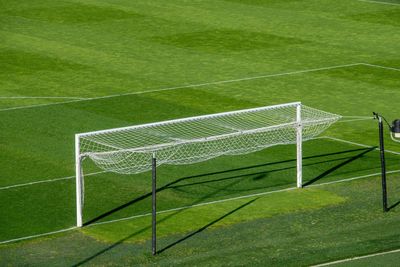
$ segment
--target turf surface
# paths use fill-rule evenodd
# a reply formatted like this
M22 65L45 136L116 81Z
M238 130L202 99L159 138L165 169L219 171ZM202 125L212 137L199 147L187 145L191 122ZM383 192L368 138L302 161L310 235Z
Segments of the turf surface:
M398 117L400 75L399 36L400 6L358 1L277 1L273 0L217 1L128 1L124 0L56 1L26 1L8 2L0 0L0 136L0 210L0 242L72 227L75 223L74 180L68 178L52 182L9 188L5 187L74 175L73 138L75 133L190 116L297 101L313 107L347 116L371 116L372 111L380 112L391 119ZM396 222L399 218L397 205L386 217L380 213L379 180L375 177L313 189L303 192L291 191L232 201L166 213L160 216L161 249L168 248L156 259L149 257L148 217L111 224L93 224L147 213L150 209L149 173L126 177L110 174L86 176L84 221L90 225L82 231L75 231L43 240L4 245L0 249L0 261L17 265L24 263L71 265L88 258L88 263L107 264L121 260L121 264L249 264L310 264L398 248ZM279 146L245 156L223 158L188 166L165 166L159 169L159 210L165 210L293 187L295 183L295 147ZM304 177L306 184L313 185L372 174L379 173L379 154L376 150L329 139L319 139L305 143ZM348 122L348 117L327 131L324 135L373 146L377 144L377 126L373 119ZM397 174L390 176L390 205L396 204L400 197ZM399 155L388 154L388 170L399 170ZM88 247L81 251L72 243L70 248L62 242L86 243ZM387 149L400 152L398 145L386 139ZM85 174L97 171L89 162L85 162ZM313 220L322 221L319 227L308 227ZM47 248L54 246L54 259L50 258ZM65 263L59 260L61 250L67 254ZM25 253L37 256L12 257Z

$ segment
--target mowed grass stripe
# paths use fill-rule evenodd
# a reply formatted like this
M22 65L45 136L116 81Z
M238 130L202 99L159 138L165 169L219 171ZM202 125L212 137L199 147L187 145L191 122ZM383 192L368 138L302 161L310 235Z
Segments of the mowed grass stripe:
M159 75L163 77L168 80L173 79L174 76L176 76L175 73L168 76L168 77L161 71L157 72L152 72L152 76L148 76L147 74L146 78L149 79L153 78L158 75ZM58 40L54 40L51 38L44 38L43 36L43 43L40 44L40 47L45 47L49 45L49 43L55 42ZM227 62L228 65L231 65L232 63L241 59L241 56L237 57L236 55L231 55L228 57L224 57L220 59L225 61L228 60L233 56L233 58L236 60L231 60L234 62ZM184 58L179 57L180 54L187 56L191 54L183 51L174 51L174 54L179 56L177 56L180 61L181 59L183 63L184 62L186 61L182 59ZM84 51L83 53L79 53L79 54L77 58L79 59L83 57L92 55L91 51L90 50L88 51ZM114 52L112 48L113 47L108 46L108 47L101 49L98 48L100 47L94 47L97 48L96 51L104 51L104 53L107 53L107 51ZM93 58L93 62L88 64L91 66L96 63L99 59L96 60L96 58L102 58L94 53ZM18 44L23 43L26 41L20 40L13 40L10 45L15 46L15 44L20 45ZM241 66L242 71L244 66L248 66L249 64L242 63ZM250 56L254 59L253 60L258 58L260 57L254 54L255 55ZM233 40L229 40L229 38L225 38L227 39L222 41L226 41L228 43ZM160 63L162 67L163 66L166 66L161 64L163 63L161 62L157 62L157 64L153 64L156 66ZM134 74L134 70L128 68L131 75L133 72ZM96 5L101 5L101 4L97 2L92 6L96 7ZM137 4L141 7L147 6L144 4ZM126 87L122 86L117 90L122 90ZM205 57L201 56L203 62L204 61L204 57L210 58L211 57L203 56ZM128 39L133 43L134 43L134 41L138 42L136 40L132 39L134 40ZM47 50L43 50L42 52L47 54L48 53ZM145 55L149 56L153 53L145 53ZM79 48L80 47L85 47L84 45L78 46L80 45L75 45ZM100 88L96 88L97 92L99 90L103 90L101 87ZM124 3L129 6L133 5L126 2ZM61 49L61 52L65 53L64 49L66 49L65 48ZM94 23L93 28L96 28L97 25L95 24ZM128 7L123 7L123 5L121 5L122 10L123 9ZM199 27L205 27L201 23ZM141 77L144 76L142 75L148 72L146 71L145 71L145 73L142 73ZM274 12L276 12L275 8L271 10ZM270 31L274 29L268 28L268 31ZM98 38L99 34L100 33L97 33L96 38ZM27 43L31 43L32 40L25 40L30 42ZM83 77L79 76L79 78L81 81ZM151 46L153 46L156 44L152 43L151 42ZM144 12L148 9L144 8L143 8ZM73 32L69 34L76 34L76 32ZM154 49L154 51L159 51L159 49ZM139 86L133 86L130 88L134 88ZM109 88L107 89L109 90L113 90L115 89ZM108 66L109 64L107 63L113 63L111 62L106 62ZM135 79L139 79L140 78L136 76ZM107 72L111 71L109 70L111 69L107 69ZM200 73L203 71L198 71L196 72ZM146 5L152 6L151 4L152 3ZM61 41L59 45L62 46L62 45ZM214 11L218 10L216 7ZM162 49L168 49L164 47L163 47ZM99 44L104 42L96 42L99 43ZM142 69L144 68L140 67L141 70L144 70ZM341 30L343 30L343 27L341 27ZM196 62L196 60L193 60L193 62ZM134 5L132 8L135 9ZM104 36L99 35L103 38ZM125 58L127 57L123 57L122 60ZM123 69L126 67L124 65L124 68L120 68ZM219 66L219 70L221 67L222 66ZM238 23L236 19L236 24ZM31 33L35 31L30 31ZM40 24L37 26L40 27ZM91 34L90 37L93 37ZM188 61L192 61L190 60L185 60ZM229 25L233 25L235 24L231 24ZM38 38L40 37L36 37L34 38ZM173 65L177 65L176 63ZM280 65L278 64L274 63L277 65ZM85 76L89 76L91 75L87 75ZM152 81L153 83L156 81ZM81 86L79 87L82 87L82 83ZM82 6L85 7L85 5ZM265 5L264 8L266 8ZM113 9L115 8L113 7L112 7ZM218 11L221 12L221 11L222 10ZM264 13L263 16L265 16ZM57 26L57 24L54 25ZM26 33L23 34L26 35ZM201 35L201 33L198 34ZM85 45L87 45L86 42ZM123 50L124 52L126 51L124 50ZM139 63L142 64L142 62ZM223 12L226 13L228 12ZM157 14L160 15L162 14ZM261 51L256 51L259 52ZM161 55L156 55L159 56ZM311 58L313 57L308 57ZM217 62L212 62L215 63ZM178 67L181 68L183 67Z

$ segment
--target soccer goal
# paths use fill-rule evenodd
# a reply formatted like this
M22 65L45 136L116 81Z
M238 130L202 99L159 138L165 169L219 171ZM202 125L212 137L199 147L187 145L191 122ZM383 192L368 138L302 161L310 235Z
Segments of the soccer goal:
M287 144L297 144L297 187L302 187L302 142L313 138L318 135L340 118L340 116L305 106L298 102L290 103L201 116L173 120L79 134L75 135L76 157L76 186L77 226L82 227L83 179L83 173L81 163L84 158L89 158L100 168L106 171L124 174L134 174L152 170L153 184L153 252L155 254L155 217L156 168L161 165L166 164L180 165L200 162L224 155L237 155L251 153L271 146Z

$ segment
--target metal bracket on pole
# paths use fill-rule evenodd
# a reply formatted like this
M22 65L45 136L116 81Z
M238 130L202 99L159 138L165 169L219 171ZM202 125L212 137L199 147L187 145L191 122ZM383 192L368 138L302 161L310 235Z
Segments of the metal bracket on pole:
M155 255L157 254L157 250L156 243L157 239L156 234L156 156L154 152L152 155L152 254Z
M297 124L296 133L296 137L297 157L297 186L298 188L302 188L302 139L302 127L301 108L301 103L299 103L296 108L296 120Z

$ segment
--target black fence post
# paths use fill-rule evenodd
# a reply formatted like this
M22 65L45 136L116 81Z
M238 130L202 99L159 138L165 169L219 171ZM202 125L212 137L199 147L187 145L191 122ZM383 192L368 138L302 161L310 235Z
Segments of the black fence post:
M386 212L388 211L387 202L387 194L386 175L386 164L385 159L384 140L384 133L383 126L382 117L378 115L379 125L379 133L380 153L381 166L382 184L382 193L383 207L383 211Z

